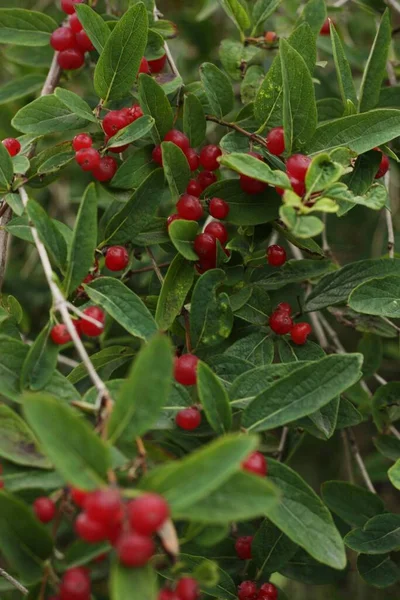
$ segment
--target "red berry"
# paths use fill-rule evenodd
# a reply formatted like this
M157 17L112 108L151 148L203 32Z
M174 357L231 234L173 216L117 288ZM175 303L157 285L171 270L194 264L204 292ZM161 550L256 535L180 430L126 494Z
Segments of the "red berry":
M103 331L104 327L100 327L93 323L83 318L82 317L80 326L82 333L90 337L96 337L100 335ZM99 308L95 306L90 306L83 311L84 314L104 324L105 319L105 315L103 311Z
M201 187L203 191L218 180L216 176L213 172L209 171L201 171L197 177L197 180Z
M330 34L330 20L328 17L324 22L320 31L320 35L325 36L331 35Z
M221 245L225 245L228 239L228 233L224 225L217 221L213 221L207 225L204 232L211 235L220 241Z
M301 181L292 176L289 176L290 181L293 191L299 196L304 196L306 189L304 181Z
M255 451L248 456L246 460L242 462L242 469L249 472L262 476L266 476L268 471L268 467L267 462L265 458L261 452Z
M230 208L228 203L222 199L215 197L211 199L209 206L209 211L212 216L217 219L224 219L228 216Z
M312 329L309 323L301 322L294 325L290 332L291 338L294 343L298 345L302 345L306 343L308 335L311 333Z
M278 156L280 156L285 150L284 130L283 127L277 127L272 129L271 129L267 136L266 140L268 149L271 154Z
M123 505L119 491L111 488L95 490L87 496L84 507L89 518L102 523L114 522L120 519Z
M257 596L257 584L253 581L243 581L238 587L238 596L239 600L255 600Z
M289 314L281 311L276 311L272 313L269 319L269 325L274 332L279 335L284 335L290 332L293 326L293 322Z
M172 222L174 222L176 220L180 220L181 218L179 214L176 213L171 215L167 218L167 227L168 229Z
M252 557L252 552L251 550L253 538L252 536L243 536L236 539L235 548L238 557L242 560L250 560Z
M83 27L79 20L78 16L75 11L69 18L69 26L74 33L77 33L83 29Z
M198 198L194 196L187 194L183 194L180 198L176 205L177 211L182 219L191 220L198 220L202 217L203 213L203 209L201 204Z
M276 42L278 37L276 32L272 31L268 31L264 33L264 38L266 42L271 44L272 43Z
M180 600L196 600L200 597L200 592L198 584L196 580L192 578L187 577L183 577L177 582L176 589L176 594Z
M191 407L184 409L180 410L176 415L175 420L178 427L186 431L191 431L196 429L200 426L202 418L199 409L195 407Z
M389 169L390 165L389 159L387 155L383 154L382 153L382 157L380 165L376 175L375 174L375 179L379 179L385 176Z
M147 60L143 57L141 60L141 62L139 68L139 73L143 73L150 74L150 70L149 65Z
M166 63L167 57L165 53L164 55L157 59L149 60L148 63L151 72L154 73L160 73L163 69Z
M260 586L259 596L260 600L277 600L278 596L278 591L276 587L271 583L265 583Z
M199 165L199 157L197 153L193 148L190 148L184 152L186 157L191 171L195 171L198 169Z
M84 148L75 153L75 160L84 171L92 171L100 165L101 158L99 152L95 149L91 147L87 148Z
M75 34L76 39L76 43L79 49L83 52L87 52L91 51L95 48L94 47L90 39L87 34L84 30L82 30Z
M192 354L185 354L175 359L174 370L174 376L176 381L181 384L187 386L191 385L195 385L197 381L197 365L199 360L198 357Z
M281 302L283 303L279 303L276 309L278 311L284 312L290 315L292 311L292 308L290 304L285 302Z
M71 341L71 337L65 324L58 324L52 327L50 332L50 336L54 344L59 345L63 345Z
M155 146L152 152L152 160L161 166L163 166L162 154L162 150L160 145L156 145L158 146Z
M79 50L75 48L71 48L62 51L58 53L57 60L59 65L61 69L68 70L76 70L80 68L84 63L84 54Z
M167 589L163 588L165 589L161 589L158 595L158 600L180 600L174 591Z
M83 507L84 504L89 494L87 491L76 488L70 488L70 493L72 501L79 507Z
M132 122L143 116L144 114L139 104L134 104L129 110L130 115L132 120Z
M113 246L108 248L105 257L105 264L108 269L112 271L120 271L126 268L129 263L129 255L125 247L121 246Z
M58 27L51 35L50 40L50 44L55 51L61 51L76 47L76 39L74 33L70 27Z
M286 262L287 257L285 249L281 246L277 245L272 245L267 248L267 258L269 265L276 267L281 266Z
M5 485L4 481L2 480L0 480L0 490L3 489L4 489Z
M118 164L114 158L107 156L105 156L100 159L99 165L92 171L94 178L101 182L109 181L113 178L118 168Z
M142 535L149 536L156 532L164 524L170 513L168 504L164 498L157 494L147 493L130 502L127 506L129 523L132 529L136 532Z
M102 126L105 133L110 137L114 136L117 132L125 127L129 124L129 118L126 113L122 110L113 110L108 113L104 118L102 122Z
M78 516L75 522L75 530L78 536L85 541L89 543L96 543L107 539L108 533L107 526L105 522L101 522L90 518L86 512L81 512Z
M81 3L85 0L61 0L61 10L65 12L67 14L72 15L75 11L75 4Z
M125 533L120 538L117 543L116 549L119 560L124 566L131 567L138 567L143 566L148 563L155 551L155 547L154 543L150 537L144 536L134 533Z
M72 143L73 149L77 152L80 150L90 148L92 145L92 139L90 135L85 133L80 133L74 137Z
M194 241L194 251L196 252L200 259L216 260L216 237L206 232L197 235Z
M209 259L201 259L199 263L196 263L195 267L197 271L200 275L204 273L209 270L216 268L216 256L215 258Z
M97 556L97 557L93 559L93 562L98 563L100 563L107 559L107 553L103 553Z
M56 507L54 503L50 498L46 497L39 497L34 501L33 505L33 509L38 519L43 523L47 523L53 520L55 516L56 512Z
M201 186L196 179L191 179L186 189L186 193L190 195L192 195L198 197L200 196L203 190Z
M291 177L295 178L299 181L304 182L308 168L311 162L311 158L305 155L299 154L294 154L288 158L286 162L287 174Z
M190 146L188 137L180 131L175 129L171 129L165 136L163 140L171 142L182 149L183 152L186 152Z
M91 585L90 578L87 570L82 567L70 568L65 572L62 578L59 592L60 600L90 600Z
M240 177L240 185L243 191L249 194L253 195L263 193L267 187L267 184L242 174Z
M201 150L200 157L200 162L202 166L205 170L212 171L219 169L220 165L217 159L222 155L222 151L218 146L214 145L207 145Z
M15 156L19 153L21 149L21 145L19 141L17 139L13 138L5 138L2 142L3 145L7 150L10 156Z
M119 539L123 532L123 524L121 520L118 521L107 523L108 534L108 538L111 544L114 546L118 543Z

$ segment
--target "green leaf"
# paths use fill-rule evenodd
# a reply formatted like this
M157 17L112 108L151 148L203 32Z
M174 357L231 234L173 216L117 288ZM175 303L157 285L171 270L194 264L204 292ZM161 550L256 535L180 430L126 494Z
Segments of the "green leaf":
M91 361L96 370L103 370L106 368L107 375L110 375L115 370L124 364L129 360L131 360L135 353L131 348L124 346L115 346L109 346L90 356ZM71 371L68 376L68 379L73 385L89 376L85 364L81 363Z
M338 163L333 161L328 153L323 153L314 157L307 171L305 183L306 183L307 194L311 194L318 191L325 190L330 185L338 181L344 172L344 168Z
M191 173L187 159L182 150L172 142L162 142L161 146L162 150L162 158L164 171L170 190L172 199L175 203L179 199L180 195L185 192L191 176Z
M125 285L117 279L109 277L102 277L95 280L89 285L85 285L85 290L91 300L100 306L124 328L133 336L146 340L156 333L157 329L155 321L148 309L139 297Z
M398 405L400 394L400 382L392 381L384 385L382 385L377 388L372 399L372 413L375 424L380 432L384 431L391 425L390 411L390 407L394 407Z
M350 65L347 59L343 45L339 36L333 23L331 21L330 28L330 34L332 45L333 56L334 58L339 89L344 109L346 108L348 99L355 104L357 104L357 97ZM342 113L337 116L341 117Z
M303 548L316 560L335 569L343 569L346 564L346 556L343 542L339 533L328 510L317 495L298 474L287 466L269 458L268 460L269 468L268 478L280 491L282 495L281 501L268 511L267 517L294 542Z
M389 479L392 484L395 488L400 490L400 459L396 461L396 463L389 469L388 473Z
M230 81L226 74L219 69L212 63L203 63L200 68L200 78L204 88L211 110L212 114L218 117L222 117L227 114L233 109L234 101L234 95L232 86Z
M267 292L260 286L255 285L253 288L250 288L251 295L244 305L237 310L235 310L235 316L255 325L261 326L266 324L271 310L270 298Z
M172 358L172 348L168 337L160 334L150 340L148 345L144 346L135 359L129 374L122 387L116 399L109 423L108 434L110 440L114 443L121 435L127 439L132 440L145 434L157 420L163 407L166 403L170 392L173 365Z
M397 551L400 547L400 515L387 513L387 514L378 515L367 521L363 528L355 529L345 536L344 541L346 545L357 552L368 554L382 554L392 551Z
M149 564L144 567L131 569L124 567L119 563L115 562L111 569L110 584L110 600L126 600L132 593L133 589L141 600L154 600L157 595L157 576L155 571Z
M268 519L264 520L253 539L252 544L252 556L259 570L268 578L268 574L278 571L294 556L298 547L279 529L270 521Z
M173 127L173 123L174 117L171 105L165 93L160 85L151 77L145 74L140 74L138 88L140 105L144 113L153 117L155 124L152 130L152 135L155 143L158 144L163 140L165 136Z
M99 54L103 51L105 45L111 33L109 28L101 16L92 9L92 8L85 4L80 4L75 6L75 10L85 31Z
M361 84L358 109L362 113L368 111L376 107L379 101L381 85L386 74L386 66L388 58L392 35L389 9L386 9L382 17L364 72Z
M97 243L97 197L95 185L92 182L86 189L78 212L75 224L72 243L68 253L67 270L65 278L64 286L67 296L79 286L89 271L93 263L95 250Z
M151 490L164 495L170 505L173 514L190 506L208 495L226 482L235 473L239 471L241 462L257 447L257 437L237 434L231 434L222 437L196 450L182 459L161 467L157 467L142 480L142 489Z
M378 435L373 441L375 446L380 453L384 456L392 460L397 461L400 457L400 440L393 436L385 435Z
M105 44L96 66L94 76L94 85L96 92L105 102L124 97L130 90L136 79L142 57L146 48L148 27L148 20L147 13L143 4L138 4L127 10L112 31Z
M38 521L34 514L25 503L9 494L2 491L0 495L0 549L5 558L9 562L26 584L32 584L41 580L43 575L44 563L50 556L54 546L51 537L43 524Z
M69 90L63 88L57 87L54 92L54 94L61 103L68 109L73 113L85 120L95 122L93 123L98 123L98 120L93 113L89 105L77 94Z
M107 141L107 148L117 147L121 145L129 144L144 137L152 128L154 124L154 119L153 119L147 115L141 117L126 127L120 130L112 137Z
M224 293L217 294L217 290L224 282L226 277L224 272L219 269L213 269L203 274L198 280L194 288L192 295L190 314L190 329L192 345L196 348L201 345L211 346L219 343L230 335L233 324L233 314L230 305L228 296Z
M24 174L29 170L30 166L30 162L28 158L22 155L17 156L13 157L12 156L13 170L15 174Z
M230 430L232 423L232 412L227 393L219 378L214 373L209 366L202 362L200 362L197 369L197 382L199 397L208 422L214 431L218 434L222 435Z
M299 20L300 22L304 21L308 23L312 30L315 35L318 35L327 16L326 4L324 0L308 0L304 7L303 11Z
M132 190L139 187L150 174L158 168L152 159L152 151L154 146L146 146L135 151L125 159L118 169L110 184L114 188L118 188L126 190Z
M10 185L12 181L14 172L13 168L13 164L10 156L3 144L0 144L0 192L5 192L10 189Z
M227 349L224 354L230 356L241 358L249 362L254 366L268 365L272 362L274 355L274 346L272 340L269 335L261 332L256 332L238 340Z
M307 311L314 311L329 306L346 302L350 294L355 288L361 284L377 277L384 277L387 275L398 275L400 267L400 259L367 259L367 260L351 263L332 273L327 274L319 281L310 294L307 299L305 307Z
M57 132L70 131L76 129L83 129L89 120L75 114L69 109L54 95L47 95L38 98L25 106L18 111L12 120L12 124L17 130L27 134L42 135L51 134Z
M317 561L301 548L299 548L293 557L280 569L280 574L287 578L312 586L334 584L340 585L340 580L344 578L345 574L340 573L338 574L336 570L324 565Z
M180 553L180 558L189 572L195 572L199 565L204 569L208 569L209 572L217 571L218 582L213 587L205 586L201 586L201 591L210 596L223 600L235 600L237 597L237 589L235 584L229 574L220 568L216 562L206 559L202 556L192 556L184 553Z
M193 248L193 242L199 231L198 223L195 221L190 221L179 219L172 222L168 229L168 232L171 240L177 251L185 258L190 261L198 261L199 257L195 252Z
M232 153L227 155L223 155L220 160L221 164L239 173L269 184L280 187L290 189L291 185L287 176L285 173L279 170L272 170L268 165L257 158L248 154Z
M70 485L87 490L93 490L104 484L107 479L107 471L110 466L110 450L89 425L83 420L78 412L49 394L38 393L36 394L25 394L23 398L25 417L37 436L42 447L59 472Z
M251 23L250 18L246 9L240 1L241 0L220 0L220 3L224 9L227 14L239 30L241 32L243 32L250 27Z
M18 78L14 78L8 82L3 84L0 90L0 105L5 104L24 97L30 95L42 87L44 80L44 76L41 74L32 73Z
M67 246L64 238L52 220L48 216L45 210L34 200L30 198L27 205L28 216L37 230L40 239L46 248L52 260L62 271L65 267L67 256Z
M163 283L157 304L155 319L160 330L168 330L172 325L176 317L180 314L186 298L191 288L194 278L194 272L193 265L185 260L179 253L174 258L169 267Z
M270 386L254 398L243 414L242 425L248 430L261 431L268 430L293 421L301 417L309 415L327 404L334 398L359 380L362 361L362 355L355 354L328 356L304 366Z
M256 56L259 51L257 47L251 45L245 46L243 43L229 39L225 39L221 43L219 50L220 59L223 67L231 79L242 82L244 69L251 60ZM240 134L240 139L246 142L241 135ZM235 134L238 132L231 132Z
M342 481L328 481L323 484L321 489L322 497L328 508L340 517L344 521L350 525L356 527L363 527L368 520L384 511L384 505L381 499L375 494L363 488L353 484Z
M56 369L58 354L58 347L49 341L49 334L52 327L52 322L45 326L37 337L35 341L31 346L24 362L21 373L21 386L24 388L29 388L34 391L42 389L51 379Z
M9 461L16 464L42 469L49 469L51 464L47 457L43 455L31 430L19 415L3 403L0 407L0 456Z
M367 584L379 588L385 588L394 584L400 580L400 569L396 563L390 559L390 555L382 555L372 556L374 555L359 554L357 561L357 568L360 575Z
M17 8L2 8L0 11L0 44L13 44L23 46L45 46L49 43L51 33L57 28L57 24L51 17L44 13Z
M255 4L252 12L253 22L254 23L251 35L255 35L263 25L266 20L273 14L280 4L282 0L257 0Z
M193 93L189 93L185 96L183 114L183 130L189 139L191 147L196 147L202 144L206 135L206 127L207 125L203 107L199 99Z
M400 276L391 275L387 277L372 279L356 287L350 295L348 302L350 307L357 312L392 318L400 318Z
M0 393L9 399L17 401L20 395L20 374L28 351L28 347L20 341L3 335L0 338Z
M327 273L332 272L335 268L332 261L325 259L319 260L302 259L298 260L289 260L279 269L267 274L264 278L260 275L260 279L256 279L265 290L276 290L282 288L291 283L306 281L312 279L316 279Z

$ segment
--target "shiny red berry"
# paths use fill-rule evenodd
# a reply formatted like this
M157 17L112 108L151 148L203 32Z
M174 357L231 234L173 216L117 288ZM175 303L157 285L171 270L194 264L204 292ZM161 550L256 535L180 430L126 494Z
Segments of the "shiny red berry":
M265 42L270 43L268 44L274 43L277 41L278 37L276 32L272 31L267 31L266 33L265 31L264 38Z
M54 344L59 345L63 345L71 341L71 337L69 333L65 324L58 324L52 327L50 332L50 336Z
M107 156L105 156L100 159L99 165L93 169L92 174L94 178L101 182L109 181L113 178L118 168L118 164L114 158Z
M248 456L246 460L242 462L242 469L246 471L251 472L257 475L266 476L268 471L268 467L267 462L263 454L257 451L255 451Z
M84 148L75 153L75 160L84 171L92 171L98 167L99 167L101 159L99 152L95 149L91 147L87 148Z
M301 154L294 154L288 158L286 162L287 174L301 182L304 182L308 168L311 162L311 158L305 155Z
M105 257L105 264L108 269L112 271L120 271L126 268L129 263L129 255L125 247L121 246L113 246L108 248Z
M157 600L180 600L174 591L164 588L159 591L158 598Z
M106 523L101 522L90 518L86 512L81 512L78 516L74 524L75 530L78 536L85 541L89 543L95 543L106 540L108 536L108 531Z
M199 587L197 582L194 578L184 577L177 582L176 589L176 594L180 600L198 600L200 593Z
M153 541L150 537L137 534L138 533L124 533L119 539L116 545L116 550L119 561L126 567L141 567L148 563L155 551L155 546Z
M281 246L275 244L267 247L267 256L268 264L275 267L283 265L286 261L287 257L285 249Z
M197 262L195 265L196 271L201 275L207 271L216 268L216 256L215 258L209 259L201 259L198 264Z
M96 337L100 335L103 331L104 327L100 327L94 323L93 323L83 318L81 319L80 328L82 333L90 337ZM105 319L105 315L103 311L99 308L95 306L92 306L85 309L83 313L89 317L104 324Z
M241 189L248 194L252 195L259 194L265 191L267 187L267 184L242 174L239 179L240 183Z
M379 168L375 176L375 179L379 179L385 176L389 169L390 165L389 159L387 155L383 154Z
M176 381L181 384L186 386L195 385L197 381L197 365L199 360L198 357L192 354L185 354L175 359L174 370L174 376Z
M166 63L167 57L165 53L164 55L157 59L149 60L148 59L148 63L151 73L156 73L154 74L160 73L163 69Z
M89 575L87 569L79 567L69 569L65 572L62 578L59 591L60 600L90 600L91 584Z
M113 110L108 113L104 118L102 122L102 126L105 133L110 137L114 136L117 132L125 127L129 124L129 118L126 113L122 110Z
M39 497L34 501L33 505L33 509L35 513L37 518L43 523L47 523L53 520L55 516L56 512L56 507L54 503L50 498L46 497Z
M127 508L129 523L132 529L136 532L142 535L149 536L156 532L162 526L169 516L170 512L168 504L164 498L158 494L146 493L129 503Z
M79 49L75 48L70 48L59 52L57 57L57 61L61 69L68 70L76 70L80 68L84 63L84 55Z
M192 195L198 197L200 196L203 190L201 186L196 179L191 179L186 189L186 193L190 195Z
M238 596L239 600L255 600L257 597L257 586L256 582L252 581L243 581L238 587Z
M209 206L209 211L212 216L217 219L224 219L228 216L230 208L228 203L224 201L224 200L220 198L215 197L211 199Z
M207 232L203 232L196 236L193 247L195 252L199 257L201 259L216 260L216 237Z
M92 139L90 135L85 133L81 133L76 135L73 139L72 144L73 148L77 153L79 150L86 149L92 147L92 143L93 143Z
M203 191L217 181L217 177L216 176L213 172L209 171L203 171L198 174L197 179L197 180L201 187Z
M274 332L279 335L284 335L290 332L293 326L293 322L290 316L286 313L282 311L276 311L272 313L269 319L269 325Z
M13 138L5 138L2 142L3 145L7 150L10 156L15 156L19 153L21 149L21 145L19 141L17 139Z
M267 136L266 140L268 149L271 154L278 156L280 156L285 150L284 130L283 127L277 127L270 130Z
M141 60L141 62L139 68L139 73L151 74L150 73L150 68L147 59L143 57Z
M83 2L85 0L61 0L61 10L67 14L72 15L75 11L75 5Z
M152 152L152 160L161 166L163 166L162 152L161 145L156 145L158 146L155 146Z
M308 335L311 333L312 329L309 323L305 322L301 322L294 325L290 332L291 338L294 343L298 345L303 345L306 343Z
M325 36L329 36L330 34L330 20L328 17L324 22L320 31L320 35Z
M75 34L76 39L76 43L79 49L83 52L88 52L93 50L94 46L86 32L82 30Z
M180 131L175 129L171 129L165 136L163 140L171 142L182 149L183 152L186 152L190 146L188 137Z
M220 241L221 245L225 245L228 239L228 233L224 225L217 221L213 221L208 224L205 228L204 232L211 235Z
M184 152L186 157L191 171L195 171L198 169L199 165L199 157L197 153L193 148L190 148Z
M285 302L281 302L283 303L279 303L276 309L277 311L281 311L286 313L290 315L292 311L292 308L290 304Z
M78 506L82 508L90 492L85 491L78 488L70 488L70 493L72 501Z
M252 549L251 551L253 538L252 536L241 536L243 537L238 537L235 543L235 550L238 557L242 560L250 560L252 557Z
M69 26L74 33L77 33L83 29L83 27L79 20L78 16L75 11L69 18Z
M199 409L195 407L190 407L180 410L176 415L175 420L178 427L186 431L191 431L196 429L200 426L202 418Z
M76 39L74 33L70 27L58 27L51 35L50 40L50 44L55 51L61 51L76 47Z
M167 218L167 227L168 229L172 222L173 222L176 220L180 220L181 218L179 214L175 213L171 215Z
M289 176L290 182L293 190L297 195L301 197L304 196L304 195L306 191L305 182L299 180L292 176Z
M212 171L219 169L220 165L217 159L222 155L222 151L218 146L214 145L207 145L201 150L200 155L200 163L205 170Z
M271 583L265 583L261 585L259 592L258 598L261 600L277 600L278 596L278 591L276 587Z
M123 504L119 491L111 488L95 490L87 496L84 507L88 517L96 521L103 523L113 522L121 518Z
M203 209L201 204L198 198L194 196L187 194L183 194L180 198L176 205L177 211L181 218L188 220L193 220L197 221L202 217L203 213Z

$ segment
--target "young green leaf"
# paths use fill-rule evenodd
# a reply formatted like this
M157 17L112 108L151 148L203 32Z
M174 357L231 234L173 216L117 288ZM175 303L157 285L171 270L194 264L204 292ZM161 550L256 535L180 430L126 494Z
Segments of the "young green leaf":
M239 173L266 183L286 189L290 189L291 185L287 176L285 173L279 170L272 170L268 165L257 158L248 154L232 153L233 154L223 155L220 160L221 164Z
M196 147L202 144L206 135L206 121L203 107L199 99L192 93L190 93L185 96L183 113L183 130L189 139L191 147Z
M232 85L227 75L211 63L203 63L200 68L200 78L204 88L212 113L218 117L222 117L227 114L233 109L234 99L234 95Z
M0 44L13 44L21 46L44 46L49 44L51 34L57 27L56 23L49 15L39 12L17 8L0 8Z
M251 23L250 18L246 9L244 5L238 0L219 0L222 6L228 15L239 30L242 34L246 29L250 27Z
M216 433L221 435L229 431L232 425L232 411L227 393L219 378L214 373L209 366L202 362L200 362L197 369L197 382L199 397L206 416L209 423L212 428Z
M85 4L77 4L74 8L85 31L99 54L103 51L105 45L111 33L109 28L101 16L97 13L89 6Z
M140 105L144 113L153 117L155 124L152 130L152 135L155 143L158 144L163 140L165 136L173 127L173 120L174 118L172 108L168 99L161 86L151 77L145 74L140 74L138 88Z
M191 176L191 173L188 162L185 155L181 149L172 142L164 142L161 144L162 152L162 157L165 176L168 182L169 188L171 193L172 199L176 202L181 194L185 192Z
M345 169L340 164L333 161L327 153L323 153L314 157L307 171L305 182L306 184L307 193L310 194L323 190L340 179Z
M31 430L25 422L16 412L3 403L0 407L0 456L5 459L15 464L42 469L47 469L51 468L51 463L47 457L40 451L38 444Z
M253 21L254 25L251 34L254 37L263 25L266 20L271 16L281 3L281 0L256 0L252 13Z
M308 23L312 30L314 35L318 35L327 16L327 12L326 5L324 0L308 0L304 7L303 11L299 20L300 23L304 21Z
M193 248L193 242L199 231L198 223L195 221L191 221L179 219L172 222L168 229L168 232L171 240L177 251L185 258L190 261L198 261L199 257L195 252Z
M372 279L356 287L350 295L348 302L349 306L354 310L358 312L392 318L400 318L400 276L391 275L386 277Z
M330 32L332 44L333 56L334 58L339 89L343 104L343 109L345 109L347 105L347 100L352 101L355 105L357 102L357 97L354 83L352 75L351 68L346 56L345 51L340 38L333 23L331 21L330 28ZM337 116L341 117L343 113L342 113Z
M185 260L183 256L177 254L171 263L169 267L163 283L157 304L155 319L160 330L168 330L172 325L175 319L180 313L187 295L191 288L194 278L194 272L193 265Z
M45 210L34 200L30 198L27 205L27 211L30 219L37 230L39 237L46 248L51 258L60 269L64 270L66 264L67 254L67 246L64 238L54 223L47 214Z

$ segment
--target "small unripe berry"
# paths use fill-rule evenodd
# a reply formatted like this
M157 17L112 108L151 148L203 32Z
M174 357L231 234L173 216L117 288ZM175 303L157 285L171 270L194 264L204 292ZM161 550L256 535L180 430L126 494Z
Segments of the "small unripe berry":
M283 265L286 261L287 257L285 249L281 246L275 244L268 247L267 250L267 256L268 264L275 267Z
M83 29L83 27L79 20L78 16L75 11L69 18L69 26L74 33L77 33Z
M193 247L200 259L207 259L211 260L216 258L216 237L207 232L205 232L196 236Z
M141 62L139 68L139 73L151 74L150 73L150 68L147 59L143 57L141 60Z
M174 376L176 381L181 384L186 386L195 385L197 381L197 365L199 360L198 357L192 354L185 354L175 359L174 370Z
M207 145L201 150L200 157L200 163L205 170L212 171L219 169L220 165L217 159L222 155L222 151L218 146L214 145Z
M92 171L97 168L100 164L101 158L99 152L95 149L91 147L87 148L84 148L75 153L75 160L84 171Z
M108 531L106 523L103 523L90 518L86 512L81 512L78 516L75 522L75 530L78 536L85 541L89 543L96 543L107 539L108 535Z
M163 69L166 63L167 57L165 53L164 55L157 59L149 60L148 61L148 65L150 69L151 73L156 73L154 74L160 73Z
M92 143L93 143L92 139L90 135L85 133L81 133L76 135L73 139L72 144L73 148L77 153L79 150L86 149L92 147Z
M93 323L83 318L81 319L80 328L82 333L90 337L96 337L100 335L103 331L104 327L100 327ZM99 308L95 306L87 307L83 312L84 314L100 322L100 323L104 323L105 319L105 315L103 311Z
M278 596L278 591L276 587L271 583L265 583L261 585L258 596L259 600L277 600Z
M271 154L278 156L280 156L285 150L284 130L283 127L277 127L272 129L271 129L267 136L266 140L268 149Z
M228 216L230 208L228 203L222 199L215 197L211 199L209 206L209 211L212 216L217 219L224 219Z
M242 560L250 560L252 557L252 552L251 548L252 548L253 536L241 536L243 537L238 537L235 543L235 549L238 557Z
M50 332L50 336L54 344L59 345L63 345L71 341L71 337L65 324L58 324L52 327Z
M119 539L116 546L116 550L119 561L126 567L141 567L148 563L155 551L155 547L154 543L150 537L140 535L136 533L124 533Z
M180 600L198 600L200 593L199 587L197 582L194 578L185 577L180 579L177 583L176 588L176 594Z
M290 332L292 328L293 324L291 317L287 313L280 311L276 311L269 317L269 325L274 332L279 335L284 335Z
M111 246L107 251L105 257L105 264L108 269L112 271L120 271L126 268L129 263L129 255L125 247L121 246Z
M95 48L94 47L89 37L85 31L83 30L82 30L75 34L76 39L76 43L79 49L83 52L87 52L91 51Z
M3 145L7 150L10 156L15 156L19 153L21 149L21 145L19 141L17 139L13 138L5 138L2 142Z
M211 235L220 241L221 245L225 245L228 239L228 233L224 225L217 221L213 221L208 224L205 228L204 232Z
M82 567L70 568L65 572L62 578L59 592L60 600L90 600L91 585L90 578L87 570Z
M201 204L198 198L194 196L187 194L183 194L180 198L176 205L177 211L181 218L188 220L198 220L202 217L203 213L203 209Z
M51 35L50 40L50 44L55 51L61 51L76 47L76 39L74 33L70 27L58 27Z
M201 414L198 408L194 407L188 407L190 408L183 409L176 414L175 420L178 427L186 431L191 431L198 428L201 423Z
M187 194L198 197L200 196L203 190L201 186L197 180L193 179L191 179L186 189Z
M193 148L190 148L184 152L186 157L191 171L195 171L198 169L199 165L199 157L197 153Z
M275 31L266 31L264 35L264 39L266 43L270 43L271 44L277 41L278 37Z
M294 154L288 158L286 162L287 174L301 182L304 182L306 175L308 169L311 162L311 158L305 155L299 154Z
M197 177L197 180L201 187L203 191L218 180L216 176L213 172L209 171L201 171Z
M165 136L163 140L171 142L182 149L183 152L185 152L189 149L190 145L188 137L180 131L175 129L171 129Z
M312 329L309 323L302 322L294 325L290 332L291 338L294 343L298 345L303 345L306 343L308 335L311 333Z
M330 34L330 20L328 17L324 22L320 31L320 35L325 36L329 36Z
M118 168L118 164L115 159L109 156L105 156L100 159L99 165L93 169L92 174L94 178L101 182L105 182L111 180L114 176Z
M65 12L67 14L72 15L75 11L75 5L79 3L81 3L85 0L61 0L61 10Z
M156 532L162 526L169 516L170 513L168 504L164 498L158 494L146 493L129 503L127 508L129 523L132 529L136 532L142 535L149 536Z
M33 505L33 509L38 519L43 523L47 523L53 520L55 516L56 512L56 507L54 503L50 498L46 497L39 497L34 501Z
M255 451L248 456L246 460L242 462L242 469L249 472L262 476L266 476L268 471L268 467L267 462L265 458L261 452Z
M256 600L258 591L256 582L252 581L243 581L238 587L238 596L239 600Z
M84 63L84 55L79 49L75 48L70 48L59 52L57 59L58 63L61 69L68 70L76 70L80 68Z
M171 215L167 218L167 227L168 229L172 222L173 222L176 220L180 220L181 218L179 214L175 213Z

